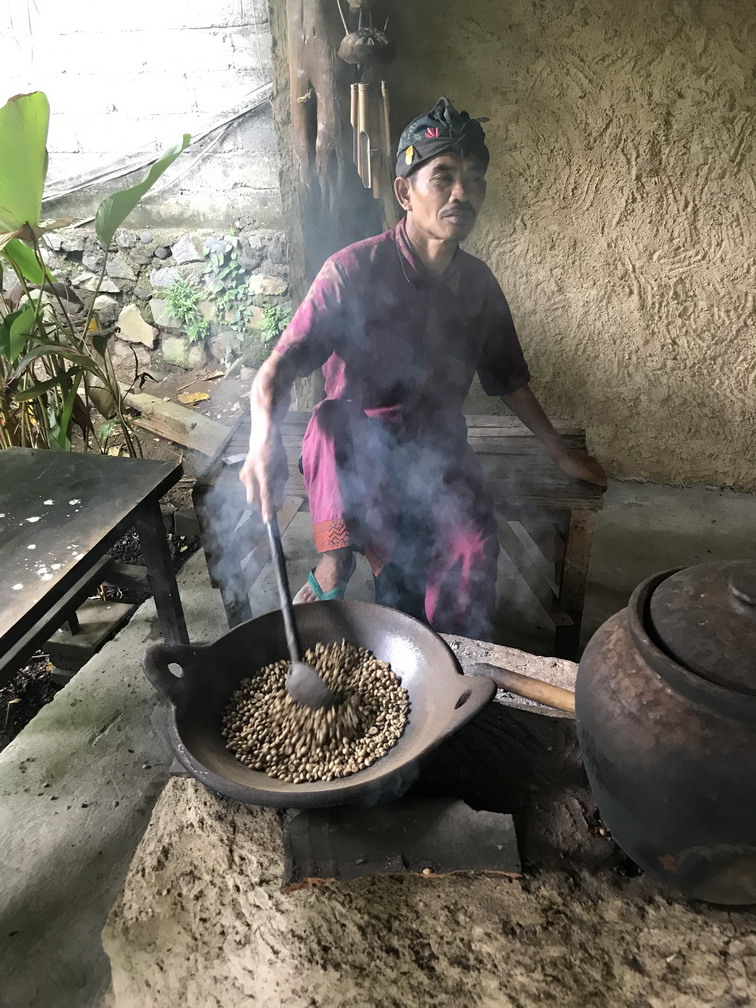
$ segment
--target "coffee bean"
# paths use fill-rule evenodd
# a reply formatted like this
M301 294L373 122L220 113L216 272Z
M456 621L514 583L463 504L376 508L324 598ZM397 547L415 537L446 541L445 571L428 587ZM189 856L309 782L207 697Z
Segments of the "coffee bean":
M388 664L377 660L369 651L342 641L332 645L317 644L305 654L304 659L314 665L332 689L344 698L337 707L317 711L295 704L284 686L289 663L282 660L267 666L254 676L244 679L231 697L222 718L222 735L228 748L243 764L277 779L297 783L320 780L336 780L369 766L386 754L403 732L409 709L409 696Z

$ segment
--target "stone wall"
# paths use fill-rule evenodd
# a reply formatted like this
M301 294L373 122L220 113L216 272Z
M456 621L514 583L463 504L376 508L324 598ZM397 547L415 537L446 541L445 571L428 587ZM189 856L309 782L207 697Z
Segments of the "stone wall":
M615 474L675 483L700 482L756 490L756 340L754 336L754 61L756 7L748 0L713 0L709 3L599 0L515 0L502 4L471 0L461 10L450 0L427 5L408 3L392 7L391 26L400 51L393 69L394 131L444 93L475 115L491 117L486 127L492 153L488 202L469 249L489 262L508 296L534 376L534 387L550 411L586 425L592 446ZM478 410L491 409L490 399L476 401Z
M41 89L47 93L51 106L47 195L64 192L74 184L117 166L131 165L140 156L151 156L177 142L183 133L197 134L254 104L264 103L223 132L215 132L183 154L164 179L177 181L148 197L130 219L131 226L199 226L228 228L240 222L248 226L279 227L281 223L278 165L267 86L271 79L270 38L266 0L185 0L179 6L136 0L120 5L96 4L83 0L35 0L8 0L0 6L0 101L20 92ZM47 215L80 218L91 216L102 196L137 179L127 179L83 190L45 204Z
M100 282L104 253L91 229L69 228L46 235L43 255L56 278L69 284L88 306L99 283L95 306L103 328L117 328L111 347L115 361L137 362L141 368L149 367L154 352L169 364L191 369L213 360L226 369L238 360L250 367L257 366L269 335L264 314L265 305L277 306L289 314L287 253L284 233L271 229L246 230L237 235L206 229L121 229L117 233ZM249 305L249 314L239 323L238 314L239 297L231 297L231 307L218 303L210 293L217 273L212 267L209 252L218 248L234 255L239 263L237 277ZM179 280L186 280L198 294L197 309L209 326L205 339L188 340L186 323L171 314L167 300L171 287ZM6 290L14 282L10 276L5 276Z

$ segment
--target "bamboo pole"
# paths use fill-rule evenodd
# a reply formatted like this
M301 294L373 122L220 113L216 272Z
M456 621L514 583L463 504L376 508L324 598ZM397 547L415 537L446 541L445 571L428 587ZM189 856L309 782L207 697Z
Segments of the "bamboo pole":
M377 87L371 88L370 95L371 102L370 119L374 127L371 136L371 156L372 192L374 199L383 201L386 180L385 169L385 158L382 139L382 132L381 97Z
M352 83L350 89L350 121L353 132L353 158L355 165L359 170L359 142L358 119L358 84Z
M391 164L392 149L390 127L390 102L387 83L384 79L381 83L382 109L382 130L383 150L389 167Z
M370 153L371 163L371 184L373 199L382 200L383 196L383 180L382 176L383 170L383 154L381 148L372 148Z
M359 140L359 157L358 172L365 187L370 189L372 182L371 173L368 110L368 84L358 83L358 118Z

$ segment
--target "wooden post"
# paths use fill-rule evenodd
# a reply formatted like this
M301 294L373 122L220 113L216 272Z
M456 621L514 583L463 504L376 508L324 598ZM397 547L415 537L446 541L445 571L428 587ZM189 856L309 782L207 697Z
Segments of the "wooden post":
M292 299L296 307L325 260L339 249L382 230L381 202L373 199L371 190L363 187L355 166L352 123L355 116L354 70L336 55L345 31L334 0L281 0L270 5L275 93L273 108L281 158L281 190L289 242ZM319 375L307 384L309 395L300 385L297 389L297 407L310 408L322 395L322 382Z
M580 635L592 545L598 513L594 510L576 508L571 510L566 537L564 560L560 587L559 598L561 604L573 621L572 626L566 627L557 627L555 634L557 656L576 660L579 655Z

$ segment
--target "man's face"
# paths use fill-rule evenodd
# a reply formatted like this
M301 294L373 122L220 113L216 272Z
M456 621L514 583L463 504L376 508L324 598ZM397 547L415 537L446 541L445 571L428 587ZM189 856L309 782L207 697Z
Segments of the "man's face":
M464 156L458 152L448 152L440 155L422 165L407 179L397 178L395 191L400 205L407 211L413 225L429 239L463 241L468 237L474 225L486 194L485 171L477 158Z

